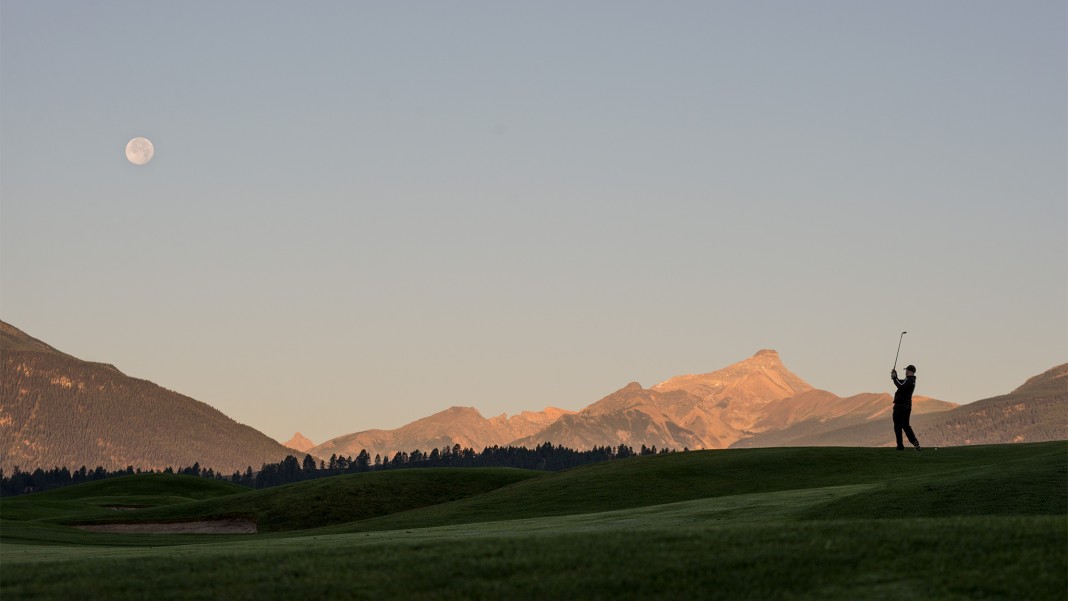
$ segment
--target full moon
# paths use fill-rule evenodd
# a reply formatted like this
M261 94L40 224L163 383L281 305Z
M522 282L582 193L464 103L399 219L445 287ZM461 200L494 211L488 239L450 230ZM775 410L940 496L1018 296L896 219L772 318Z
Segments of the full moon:
M125 153L128 160L135 165L143 165L149 162L154 156L154 147L151 141L143 137L136 137L128 142L126 146Z

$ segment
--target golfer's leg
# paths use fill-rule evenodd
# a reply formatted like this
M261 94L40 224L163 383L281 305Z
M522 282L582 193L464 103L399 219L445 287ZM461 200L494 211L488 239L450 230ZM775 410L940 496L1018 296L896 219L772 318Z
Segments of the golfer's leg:
M902 431L901 421L900 417L900 413L896 407L893 412L893 419L894 429L897 445L899 449L903 448Z
M915 446L919 446L919 442L914 433L913 429L909 426L904 426L904 431L907 438L911 444Z
M911 406L903 414L903 420L902 427L910 443L919 448L919 443L910 424Z

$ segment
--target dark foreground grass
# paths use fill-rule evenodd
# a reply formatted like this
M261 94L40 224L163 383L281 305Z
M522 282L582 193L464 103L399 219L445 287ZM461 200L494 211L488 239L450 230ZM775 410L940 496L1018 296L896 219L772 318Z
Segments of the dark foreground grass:
M544 472L502 468L443 468L402 470L337 476L255 491L228 483L219 483L189 476L149 475L126 477L33 495L5 499L0 505L0 516L4 520L44 520L51 523L76 524L125 522L182 521L201 519L247 518L255 520L261 532L297 530L348 522L444 503L484 493L529 479L544 476ZM127 511L116 511L107 507L116 505L136 505L145 508ZM115 496L125 484L130 496ZM0 541L7 537L0 531Z
M324 528L324 532L375 531L604 511L714 497L863 484L878 484L882 490L871 493L869 499L821 513L814 509L813 517L902 517L923 516L944 496L948 506L934 515L1045 514L1068 512L1068 489L1065 467L1068 462L1068 443L1045 443L1041 444L958 447L925 452L848 448L780 448L694 452L619 460L557 473L451 503ZM957 482L956 496L949 495L946 483Z
M1067 536L1063 517L972 518L798 522L637 530L605 530L543 535L518 531L508 535L479 536L476 527L467 535L408 543L400 533L396 540L362 544L359 535L298 540L261 541L252 544L154 550L136 559L86 559L6 566L0 575L4 599L222 599L260 601L267 599L717 599L960 599L1064 599Z
M79 498L87 494L98 495L115 489L72 487L63 491L72 504L60 510L51 497L24 496L0 507L3 519L26 519L27 506L35 507L35 518L66 524L129 521L174 521L241 517L255 519L262 533L319 528L332 532L383 530L597 512L714 497L855 484L882 484L883 490L872 492L867 504L852 504L845 515L878 517L927 515L941 501L948 509L931 515L957 515L962 507L972 514L1042 514L1056 511L1058 501L1066 496L1066 444L1046 444L948 448L936 451L900 453L891 449L822 448L784 448L694 452L611 461L557 473L502 469L453 469L403 470L340 476L256 491L236 487L201 497L202 501L171 504L130 512L100 511L101 498ZM195 477L174 476L149 483L131 479L139 494L167 491L180 496L182 480L194 487ZM834 509L814 517L841 515ZM914 507L921 498L928 506ZM955 491L946 485L957 481ZM47 500L48 508L37 508Z
M75 500L90 497L104 497L116 495L129 496L171 496L189 499L203 499L214 498L248 491L248 488L226 481L176 474L159 474L153 473L121 476L56 489L36 494L31 497L15 497L5 499L5 503L25 498L60 500Z
M61 519L66 516L108 516L116 514L113 506L152 507L212 499L249 492L247 488L228 482L183 475L167 474L137 474L106 479L28 495L0 499L0 518L7 520Z
M186 502L132 513L189 516L241 510L279 521L278 531L302 522L319 528L251 536L173 536L92 534L54 523L75 518L88 499L115 498L67 492L70 505L41 511L0 506L0 596L6 599L671 599L1066 599L1068 578L1068 443L1058 443L959 448L920 453L875 449L769 449L690 453L622 460L544 476L510 470L417 470L363 475ZM346 502L363 518L341 524L343 513L321 518L309 509ZM428 506L404 510L407 495ZM451 487L462 497L447 503L442 493ZM373 502L361 492L369 485L381 494Z
M1036 446L1051 451L1047 453L1028 453L999 463L969 466L935 475L923 474L890 479L875 487L813 509L803 516L811 519L908 517L915 516L935 517L975 515L1065 515L1068 511L1068 446Z

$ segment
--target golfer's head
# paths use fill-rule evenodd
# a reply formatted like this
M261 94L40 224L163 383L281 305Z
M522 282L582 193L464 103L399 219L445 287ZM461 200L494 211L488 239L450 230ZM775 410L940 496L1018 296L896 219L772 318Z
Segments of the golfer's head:
M905 368L906 375L909 376L914 376L916 372L916 370L915 366L911 365L910 365Z

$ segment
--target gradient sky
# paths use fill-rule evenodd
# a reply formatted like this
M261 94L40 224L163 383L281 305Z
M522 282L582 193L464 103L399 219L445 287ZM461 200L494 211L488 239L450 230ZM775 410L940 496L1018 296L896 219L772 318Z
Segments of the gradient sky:
M352 431L395 427L454 405L476 406L487 416L555 406L576 410L635 380L649 387L676 374L710 372L770 347L807 382L840 395L886 391L900 331L907 330L899 363L919 366L919 394L962 403L1001 394L1068 358L1068 8L1058 1L570 2L1 2L0 7L0 318L83 360L100 361L203 401L281 441L299 430L318 443ZM156 158L139 168L123 158L126 141L138 135L154 141Z

